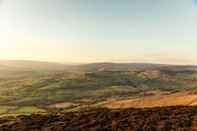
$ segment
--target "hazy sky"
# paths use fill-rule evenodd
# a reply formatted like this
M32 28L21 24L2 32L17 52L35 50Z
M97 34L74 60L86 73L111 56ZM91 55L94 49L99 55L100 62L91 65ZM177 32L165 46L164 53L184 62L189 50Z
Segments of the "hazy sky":
M162 63L185 64L197 64L197 0L0 0L0 59L22 59L48 61L71 62L99 62L103 61L134 62L151 62Z

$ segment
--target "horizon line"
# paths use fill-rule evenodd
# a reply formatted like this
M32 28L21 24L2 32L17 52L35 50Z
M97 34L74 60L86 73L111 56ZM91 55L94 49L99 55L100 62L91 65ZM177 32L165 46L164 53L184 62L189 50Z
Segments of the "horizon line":
M83 62L79 61L81 62L76 62L56 61L41 60L25 59L0 59L0 63L2 61L12 61L31 62L51 63L62 64L66 65L67 64L81 65L86 64L93 64L106 63L107 65L107 63L111 64L109 63L114 64L148 64L159 65L174 66L197 66L197 64L180 64L176 63L178 64L172 63L156 62L148 62L138 61L140 62L132 61L134 62L130 61L109 61L111 60L107 61L99 61L85 62L85 61Z

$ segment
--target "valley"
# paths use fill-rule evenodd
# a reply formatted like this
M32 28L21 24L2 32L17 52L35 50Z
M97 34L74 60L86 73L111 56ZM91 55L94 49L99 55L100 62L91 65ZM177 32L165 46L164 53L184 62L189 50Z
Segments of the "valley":
M6 61L0 62L1 71L0 78L0 104L1 108L0 113L2 116L7 115L14 115L51 112L64 111L69 112L93 109L106 107L111 109L116 108L133 108L165 106L174 106L178 105L187 106L191 106L196 105L197 101L196 89L197 81L197 67L193 66L182 66L136 63L98 63L79 65L66 65L54 63L29 61Z

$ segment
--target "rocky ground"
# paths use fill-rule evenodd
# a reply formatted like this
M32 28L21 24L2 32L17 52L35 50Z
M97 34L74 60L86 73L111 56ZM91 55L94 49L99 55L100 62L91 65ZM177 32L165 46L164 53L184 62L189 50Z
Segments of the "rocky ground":
M149 131L167 131L171 130L180 131L193 131L197 130L197 107L188 107L183 106L179 107L166 107L158 108L128 109L115 110L105 109L96 109L88 111L71 113L62 113L40 114L36 114L28 116L4 117L0 119L0 131L41 131L39 130L48 131L106 131Z

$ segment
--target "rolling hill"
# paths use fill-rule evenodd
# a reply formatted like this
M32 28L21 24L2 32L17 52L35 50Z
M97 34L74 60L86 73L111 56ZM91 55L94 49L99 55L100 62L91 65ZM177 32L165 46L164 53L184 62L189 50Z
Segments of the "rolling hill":
M120 104L114 103L114 107L122 105L120 99L128 100L129 108L134 106L139 107L145 105L149 106L148 102L151 98L153 104L149 105L152 106L160 106L159 101L160 98L163 103L181 98L174 93L185 92L189 90L195 90L197 86L197 66L178 66L170 65L126 63L98 63L78 65L67 65L47 62L25 61L0 61L0 105L1 107L0 114L17 113L41 112L50 110L62 109L72 111L91 107L103 107L105 102L112 100L117 100ZM184 96L183 97L189 98L193 96ZM166 98L166 93L171 96L167 97ZM173 105L177 105L174 101ZM165 105L170 105L172 104L162 104Z
M50 70L48 71L57 70L65 70L69 68L69 66L64 64L55 63L51 62L34 61L26 60L0 60L0 70L20 70L18 71L23 70Z

